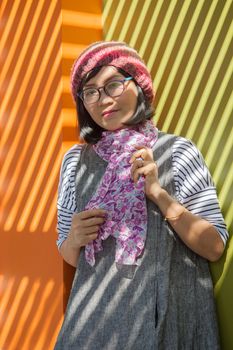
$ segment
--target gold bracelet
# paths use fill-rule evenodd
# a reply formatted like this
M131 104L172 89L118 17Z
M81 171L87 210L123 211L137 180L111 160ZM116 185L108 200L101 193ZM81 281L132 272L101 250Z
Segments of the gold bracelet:
M175 220L179 218L183 215L186 210L186 208L184 208L184 210L179 214L177 216L169 217L166 216L164 219L166 221L171 220Z

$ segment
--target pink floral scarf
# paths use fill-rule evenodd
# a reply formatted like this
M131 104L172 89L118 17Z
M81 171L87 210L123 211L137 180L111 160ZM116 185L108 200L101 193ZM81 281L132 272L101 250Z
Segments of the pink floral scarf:
M102 251L102 240L106 240L110 235L116 238L116 246L115 261L120 264L133 265L138 265L137 258L143 253L147 230L147 216L146 199L144 189L144 178L141 176L136 186L130 176L131 165L129 161L132 155L136 150L133 145L144 145L152 149L158 137L158 132L152 121L147 121L139 126L121 129L114 131L103 131L101 140L97 144L93 146L96 153L108 163L105 173L98 187L96 192L87 205L85 209L93 209L98 207L104 209L108 212L105 223L100 226L98 238L85 246L85 256L88 263L93 267L95 263L95 253Z

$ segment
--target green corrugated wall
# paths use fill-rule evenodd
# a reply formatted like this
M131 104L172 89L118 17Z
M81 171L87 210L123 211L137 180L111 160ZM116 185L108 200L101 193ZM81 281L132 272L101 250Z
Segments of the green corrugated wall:
M233 31L232 21L233 11L233 0L169 0L104 0L103 5L104 40L122 40L136 48L144 59L153 77L156 93L155 110L156 108L155 120L159 128L167 132L173 133L192 139L200 149L213 176L217 189L221 207L231 236L233 225L233 189L232 185L233 175L233 153L232 146L233 142L232 87L232 79L233 63L232 59L233 47L232 37ZM232 267L233 249L232 238L228 243L224 256L217 263L211 264L211 269L215 286L215 293L219 318L222 346L224 350L233 350L233 271Z

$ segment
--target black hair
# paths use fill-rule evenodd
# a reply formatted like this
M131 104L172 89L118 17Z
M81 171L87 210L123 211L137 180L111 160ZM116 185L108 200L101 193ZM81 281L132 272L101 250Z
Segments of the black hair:
M81 98L76 94L76 105L80 135L80 137L88 143L93 144L97 143L100 139L103 131L105 130L96 123L95 122L87 111ZM143 92L140 86L139 86L134 79L138 92L138 99L135 113L133 115L124 125L131 126L141 123L145 122L147 120L152 118L154 114L154 110L153 106L148 103L145 99ZM81 84L80 88L78 92L81 92L83 86L101 70L102 66L99 66L90 71L84 78ZM116 68L119 73L128 78L130 75L120 68Z

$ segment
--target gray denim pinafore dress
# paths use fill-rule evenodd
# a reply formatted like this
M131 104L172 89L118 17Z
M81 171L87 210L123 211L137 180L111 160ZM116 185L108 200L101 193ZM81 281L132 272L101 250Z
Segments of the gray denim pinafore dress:
M196 254L186 247L162 216L158 207L152 202L148 200L148 230L144 252L140 260L140 266L127 266L117 265L114 260L115 254L115 243L114 238L110 237L103 243L103 251L96 255L96 263L93 268L85 261L84 248L81 251L63 324L54 350L219 350L218 330L215 311L212 282L207 261ZM96 189L106 169L106 163L93 150L91 146L84 146L81 155L77 168L76 182L78 211L82 211ZM161 185L173 196L175 195L172 166L172 146L176 137L160 132L158 141L154 148L154 157L159 168L159 177Z

